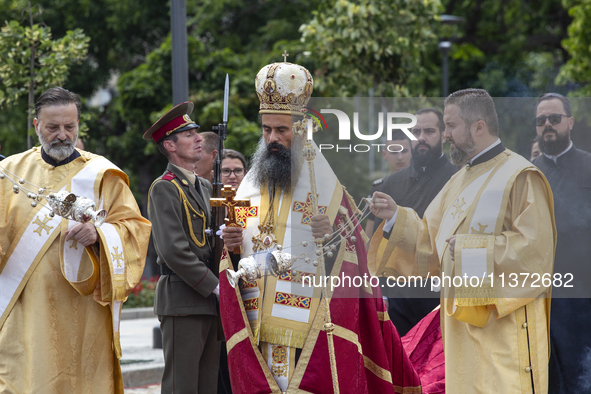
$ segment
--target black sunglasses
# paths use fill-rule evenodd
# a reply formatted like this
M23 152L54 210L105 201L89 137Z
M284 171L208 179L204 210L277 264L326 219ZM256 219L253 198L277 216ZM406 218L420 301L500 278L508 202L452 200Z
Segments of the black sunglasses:
M535 118L535 120L536 126L541 127L546 123L546 119L548 119L550 123L550 124L555 125L560 123L562 119L560 118L565 117L569 117L568 115L556 114L552 114L548 116L539 116Z

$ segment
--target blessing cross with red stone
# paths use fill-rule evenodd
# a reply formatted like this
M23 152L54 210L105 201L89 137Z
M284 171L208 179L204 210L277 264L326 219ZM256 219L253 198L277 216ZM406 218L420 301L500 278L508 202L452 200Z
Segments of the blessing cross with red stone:
M225 225L228 227L243 227L236 222L236 216L235 207L250 207L250 199L234 199L236 194L236 190L231 186L224 186L222 189L222 198L210 198L210 203L212 207L217 207L226 206L228 213L228 218L225 219Z

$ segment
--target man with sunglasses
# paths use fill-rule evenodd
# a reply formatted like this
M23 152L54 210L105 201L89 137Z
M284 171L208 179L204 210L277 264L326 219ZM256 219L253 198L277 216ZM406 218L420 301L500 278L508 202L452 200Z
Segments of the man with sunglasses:
M556 93L546 93L540 97L536 105L535 120L537 137L542 154L532 161L546 176L554 195L557 241L555 257L555 275L561 275L563 283L554 285L551 310L551 354L549 368L549 393L563 393L586 392L589 386L584 377L591 375L591 337L587 334L591 321L591 293L585 279L591 277L589 266L589 256L591 256L591 233L591 154L575 147L571 140L571 133L574 123L570 101L565 97ZM566 284L571 276L573 280Z

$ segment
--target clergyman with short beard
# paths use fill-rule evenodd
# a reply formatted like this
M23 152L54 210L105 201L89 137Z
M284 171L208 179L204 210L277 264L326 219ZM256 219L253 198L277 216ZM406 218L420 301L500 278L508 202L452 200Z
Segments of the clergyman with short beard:
M580 393L589 391L588 381L582 377L591 376L591 368L588 361L591 347L591 338L586 330L591 324L591 316L588 312L591 308L591 293L589 289L591 245L591 177L591 154L575 146L571 140L571 132L575 123L569 98L556 93L546 93L539 98L535 108L534 119L537 137L542 154L532 161L545 175L552 190L557 230L557 243L554 258L554 277L566 277L571 276L570 287L556 286L552 291L550 330L551 348L549 364L549 393Z

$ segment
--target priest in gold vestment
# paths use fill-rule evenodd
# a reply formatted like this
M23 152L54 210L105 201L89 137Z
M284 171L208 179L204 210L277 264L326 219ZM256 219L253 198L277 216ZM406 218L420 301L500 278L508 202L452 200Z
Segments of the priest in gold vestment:
M40 96L36 105L35 128L42 145L3 160L0 170L0 391L7 394L27 393L124 393L120 365L119 321L122 303L142 276L151 225L141 215L128 185L128 178L122 171L103 157L75 149L80 111L80 97L62 88L52 88ZM80 223L52 214L45 199L34 198L36 194L47 196L50 192L64 190L93 200L97 208L107 210L106 221L97 228L92 222Z
M422 220L411 209L398 206L387 194L375 193L371 212L385 220L372 238L368 258L371 272L381 276L404 277L439 277L441 286L441 320L445 358L446 392L455 394L494 393L548 393L550 294L556 232L554 222L553 198L549 185L540 171L520 156L504 148L498 136L498 121L493 101L485 90L467 89L451 94L445 101L444 121L446 126L444 135L452 145L450 151L453 164L467 164L454 175L428 207Z

